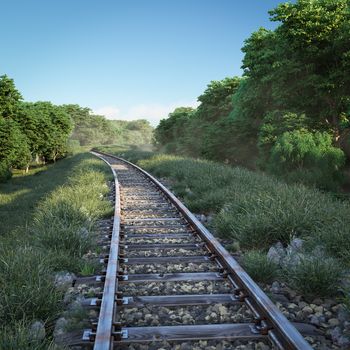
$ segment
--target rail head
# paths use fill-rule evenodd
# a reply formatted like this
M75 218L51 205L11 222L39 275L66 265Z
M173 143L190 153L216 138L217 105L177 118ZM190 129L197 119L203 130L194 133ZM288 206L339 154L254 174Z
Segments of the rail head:
M94 343L94 350L110 350L113 345L113 338L112 340L114 316L116 309L115 296L117 289L118 280L117 278L120 234L120 222L121 218L120 203L119 184L116 173L111 164L105 159L95 152L90 152L101 159L109 166L113 173L115 188L115 206L113 224L112 235L110 245L109 257L107 267L100 310L98 323Z
M197 231L206 243L208 247L216 256L219 261L228 271L237 285L248 293L248 301L257 311L260 316L260 321L267 321L272 327L265 327L267 333L276 346L281 349L312 350L312 348L295 327L287 319L260 288L244 270L232 256L206 228L175 195L154 177L146 171L138 166L122 158L99 151L94 153L99 154L113 158L123 162L131 166L139 171L155 184L177 208Z

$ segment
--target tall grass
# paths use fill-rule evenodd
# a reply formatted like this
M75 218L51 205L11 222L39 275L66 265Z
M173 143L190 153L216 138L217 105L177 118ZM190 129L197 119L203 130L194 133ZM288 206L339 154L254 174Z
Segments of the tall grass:
M331 193L324 193L316 189L307 187L301 184L288 184L264 173L254 172L238 167L233 167L205 160L186 158L169 155L145 153L138 150L127 151L111 147L104 151L116 154L134 162L158 177L164 177L171 180L172 188L184 201L192 211L213 215L214 219L211 223L211 229L219 235L232 240L231 245L238 244L245 252L244 263L249 272L259 281L263 270L267 276L266 281L271 281L276 275L275 266L270 266L266 259L267 248L279 241L286 246L292 238L299 237L305 240L306 254L311 253L316 249L324 251L324 257L313 256L303 259L288 273L284 271L283 276L288 283L306 295L331 295L339 284L342 266L350 267L350 202L335 198Z
M290 285L304 294L304 295L313 297L315 296L326 297L335 295L338 291L337 286L339 285L339 281L342 275L342 269L338 262L333 258L321 256L301 256L299 263L293 266L289 266L285 271L285 275Z
M24 321L20 321L9 325L3 325L0 329L0 349L5 350L59 350L59 348L53 345L51 341L44 339L38 339L33 333L30 329L30 323Z
M252 250L248 252L243 256L243 265L246 270L250 276L256 281L267 283L270 283L274 281L278 275L278 265L269 259L267 257L265 253L258 251Z
M136 150L129 152L122 151L123 155L158 177L165 177L173 180L173 190L182 198L191 211L214 214L213 229L222 236L238 241L243 249L266 249L279 240L287 245L292 237L301 237L310 242L311 247L321 245L329 255L339 259L345 264L350 265L350 202L336 199L330 194L299 184L287 184L268 175L238 167L232 167L210 161L158 154L153 155L147 154L145 160L143 153ZM108 152L121 155L118 149L109 148Z
M55 178L50 180L59 182L58 186L50 187L54 190L48 194L39 202L34 211L27 215L33 219L28 227L16 227L11 231L5 233L0 239L0 323L8 325L0 335L5 339L5 343L0 343L0 349L3 344L9 344L6 348L40 349L48 348L47 341L30 341L28 347L21 347L30 335L30 324L36 320L43 320L49 327L62 309L62 292L56 289L54 282L55 271L60 271L64 270L77 273L88 268L83 257L90 250L94 248L96 224L98 219L112 214L112 206L105 196L109 191L106 181L112 178L110 171L104 163L88 154L81 154L75 157L74 167L70 159L62 161L70 164L70 176L66 176L65 166L61 168L65 180L64 184ZM50 177L50 172L40 174L46 182L45 175ZM28 188L34 182L28 177ZM11 216L16 219L16 210ZM16 332L16 327L20 327L20 332ZM59 170L55 176L61 176ZM34 195L33 200L38 200Z

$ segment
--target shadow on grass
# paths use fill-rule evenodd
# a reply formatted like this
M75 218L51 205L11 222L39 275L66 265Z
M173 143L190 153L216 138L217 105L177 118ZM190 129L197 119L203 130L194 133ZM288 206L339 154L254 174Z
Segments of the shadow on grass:
M32 175L17 176L5 183L0 183L0 235L6 234L19 227L27 227L30 221L35 208L42 199L53 191L58 187L64 184L72 173L72 167L79 161L84 159L95 158L87 153L82 153L66 158L46 167L46 170L40 171L36 170ZM92 164L92 168L97 168L93 170L103 170L105 166L101 161L101 165Z

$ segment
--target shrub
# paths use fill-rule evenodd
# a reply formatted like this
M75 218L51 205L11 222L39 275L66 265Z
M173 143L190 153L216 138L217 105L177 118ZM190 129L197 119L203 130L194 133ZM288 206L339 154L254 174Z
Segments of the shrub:
M285 275L290 285L307 296L318 296L323 297L332 296L337 293L337 287L339 287L339 281L342 274L342 270L338 263L335 259L321 255L315 256L305 256L301 255L298 263L285 269Z
M5 161L1 161L0 164L0 182L4 182L11 178L12 176L12 174L7 163Z
M286 111L275 110L266 114L260 127L258 145L260 153L260 167L265 168L266 163L265 163L269 156L271 149L276 142L278 138L286 132L289 132L299 130L305 130L305 127L310 124L310 119L309 121L305 114L298 114Z
M243 258L243 266L253 280L265 283L269 283L273 282L276 278L278 274L278 267L275 263L268 259L266 254L260 251L253 250L246 253Z
M67 143L67 153L70 155L74 155L80 153L82 149L80 144L79 140L70 139Z
M334 189L341 182L341 175L340 171L345 163L345 155L341 149L337 148L332 145L332 136L325 132L318 132L312 133L305 130L296 130L283 133L277 140L271 151L268 167L269 171L282 176L289 180L303 182L316 185L321 188L328 189Z

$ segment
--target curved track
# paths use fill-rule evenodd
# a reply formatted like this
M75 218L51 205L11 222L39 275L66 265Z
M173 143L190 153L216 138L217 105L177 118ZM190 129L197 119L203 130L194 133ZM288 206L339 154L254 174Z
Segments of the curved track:
M267 344L268 348L287 349L312 349L296 328L303 329L302 325L291 324L260 288L239 265L236 261L212 235L176 197L156 179L140 168L122 159L107 154L92 152L111 166L115 179L115 213L112 233L109 237L110 253L103 259L106 266L106 274L100 278L104 284L103 295L94 302L100 307L98 324L83 334L85 342L96 350L106 350L131 346L136 349L138 344L148 344L150 349L158 349L157 344L176 344L176 342L219 341L230 342L235 349L235 344Z

